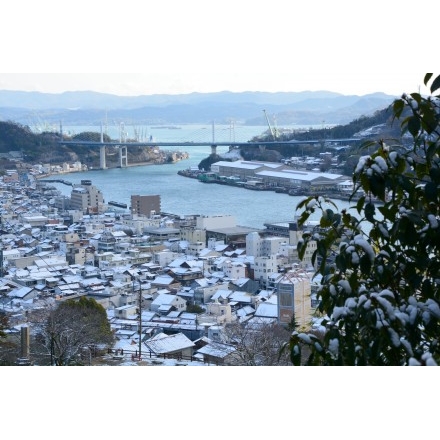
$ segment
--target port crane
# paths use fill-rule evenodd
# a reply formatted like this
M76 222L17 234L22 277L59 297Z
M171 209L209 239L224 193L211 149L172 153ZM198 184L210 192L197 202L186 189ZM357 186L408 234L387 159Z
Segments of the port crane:
M274 141L276 141L277 137L277 132L276 127L274 130L272 127L270 123L269 119L267 115L266 110L263 110L263 112L265 116L269 129L269 130Z

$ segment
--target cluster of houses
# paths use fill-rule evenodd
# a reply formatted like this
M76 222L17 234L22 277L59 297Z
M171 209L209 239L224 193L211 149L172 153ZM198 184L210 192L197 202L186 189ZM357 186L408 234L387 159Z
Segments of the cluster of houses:
M118 214L113 210L106 210L99 192L88 180L72 190L72 203L67 203L70 209L62 209L53 188L29 172L11 170L0 180L0 263L0 312L7 313L12 332L30 324L29 317L33 310L43 307L49 302L56 303L85 296L95 298L106 310L117 340L112 352L129 354L197 358L204 362L226 365L235 348L232 342L225 339L224 327L234 323L256 327L276 323L289 326L294 318L297 325L305 329L310 326L315 308L315 295L318 280L311 278L314 271L311 263L315 245L310 244L303 261L298 258L297 245L304 231L299 229L297 222L267 224L260 230L237 226L233 216L176 216L157 213L158 196L145 196L146 205L140 211L139 195L128 213ZM198 306L202 313L191 312L191 306Z

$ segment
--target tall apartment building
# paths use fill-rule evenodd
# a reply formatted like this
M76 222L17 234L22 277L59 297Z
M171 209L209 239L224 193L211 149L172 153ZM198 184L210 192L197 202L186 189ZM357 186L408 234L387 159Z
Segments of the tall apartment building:
M153 211L156 214L160 214L161 210L161 200L160 195L131 195L131 214L144 215L150 218Z
M92 185L91 180L82 180L80 185L74 185L71 193L70 206L71 210L78 210L84 213L102 213L104 210L104 200L102 192Z
M277 285L277 292L278 300L277 304L278 310L278 318L280 323L287 325L291 323L293 316L300 329L305 329L309 328L314 310L312 306L311 286L310 279L306 272L299 270L292 270L279 279Z

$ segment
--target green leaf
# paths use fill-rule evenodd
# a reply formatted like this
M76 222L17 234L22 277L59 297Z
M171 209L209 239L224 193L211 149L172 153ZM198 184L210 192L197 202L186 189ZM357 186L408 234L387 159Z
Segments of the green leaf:
M362 212L365 201L365 196L361 196L358 201L356 205L356 209L359 215Z
M412 136L415 137L418 135L420 128L421 127L419 119L413 116L408 119L408 129Z
M429 135L430 134L437 128L437 121L436 117L437 117L436 111L432 108L429 102L425 100L421 106L422 122L423 127Z
M327 252L327 248L323 240L319 240L317 244L317 251L320 256L324 258L326 257Z
M435 167L431 167L429 171L429 175L430 177L433 182L440 182L440 170L436 165ZM429 147L428 151L432 148L430 147ZM435 146L434 144L434 148L435 150Z
M360 259L360 268L362 272L362 273L367 274L370 272L371 268L371 262L368 256L364 254Z
M426 73L424 79L424 85L426 86L431 78L433 74L434 73Z
M393 104L393 109L394 113L397 118L401 118L400 117L405 107L405 103L403 100L399 99L397 100L395 100Z
M372 223L374 223L374 221L375 207L373 203L367 203L365 206L365 215L366 219Z
M432 83L430 89L432 94L440 88L440 76L437 76Z
M438 193L436 184L432 182L428 182L425 186L425 195L428 200L435 202L437 201Z
M382 200L384 199L385 187L385 183L382 177L377 175L374 175L370 180L370 187L372 194L381 199Z

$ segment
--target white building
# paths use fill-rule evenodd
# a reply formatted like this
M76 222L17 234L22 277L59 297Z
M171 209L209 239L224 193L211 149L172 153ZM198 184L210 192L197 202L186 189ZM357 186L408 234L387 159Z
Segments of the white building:
M80 185L75 185L72 190L71 195L71 209L78 210L85 212L102 213L104 210L104 200L102 192L92 185L90 180L83 180Z
M204 215L196 218L196 229L219 229L232 227L236 227L236 217L229 215L220 215L206 216Z
M179 296L165 293L161 293L153 300L150 306L150 310L163 315L169 313L173 308L178 311L186 311L186 301Z
M254 280L259 281L262 286L268 286L268 281L271 275L278 272L278 260L276 255L272 255L268 256L262 256L254 258Z

